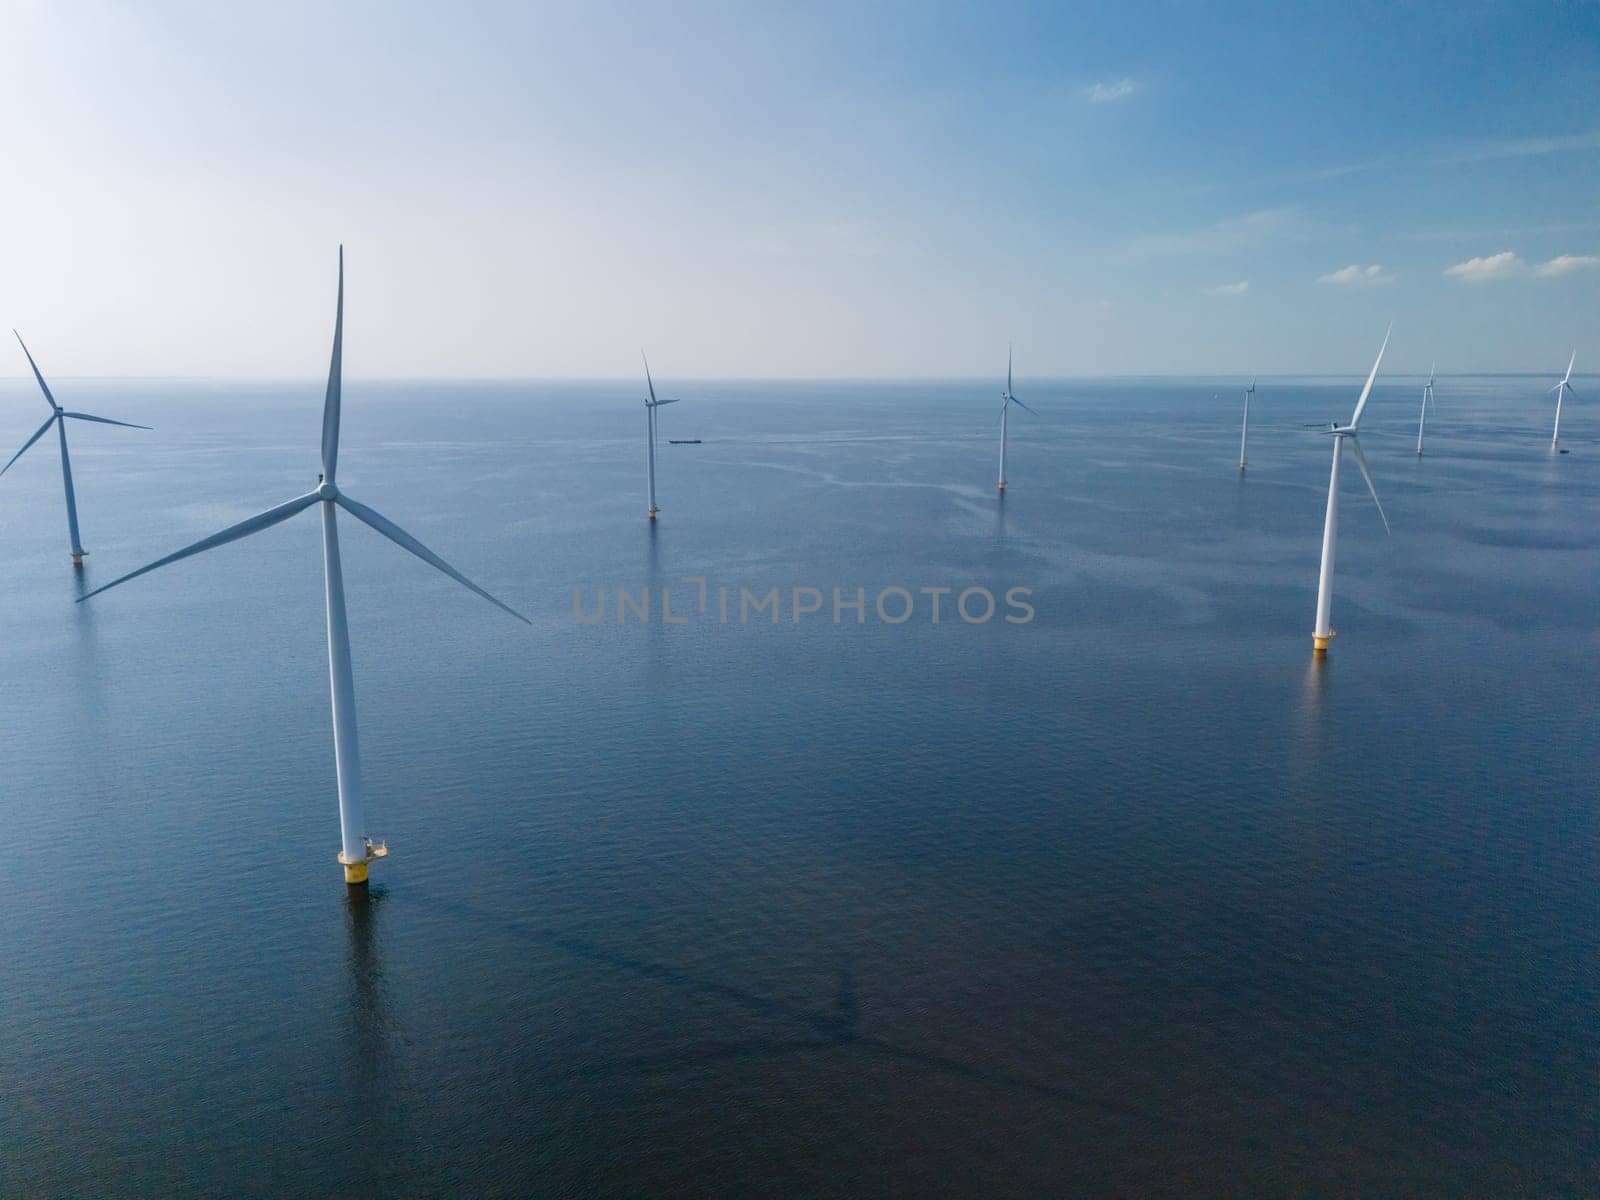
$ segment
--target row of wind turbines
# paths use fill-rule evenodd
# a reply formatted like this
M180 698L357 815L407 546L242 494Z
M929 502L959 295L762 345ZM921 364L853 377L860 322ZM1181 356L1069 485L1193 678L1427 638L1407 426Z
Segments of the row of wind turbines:
M1324 656L1334 633L1331 624L1333 572L1337 540L1339 471L1346 446L1354 459L1374 501L1387 533L1390 528L1358 439L1360 422L1393 330L1391 322L1348 424L1331 423L1326 432L1334 439L1320 568L1313 643L1314 654ZM1035 412L1014 395L1012 350L1008 347L1007 377L998 419L1000 435L998 489L1003 494L1007 488L1006 466L1009 409L1014 405L1028 412ZM653 522L658 516L655 473L656 407L676 401L657 401L646 360L648 429L648 517ZM1426 417L1434 401L1435 363L1422 392L1416 448L1416 455L1422 457ZM1246 471L1250 405L1257 389L1254 378L1244 392L1238 471ZM1558 449L1562 398L1572 393L1570 381L1576 354L1575 349L1564 377L1551 391L1558 395L1551 450Z
M1389 533L1389 522L1358 439L1363 414L1390 339L1395 323L1390 323L1362 390L1348 424L1333 423L1326 431L1333 439L1333 466L1328 473L1328 511L1322 525L1322 564L1317 574L1317 625L1312 632L1312 651L1319 656L1328 653L1328 644L1333 636L1333 558L1339 542L1339 463L1348 445L1384 524L1384 533ZM1550 451L1559 450L1562 439L1562 399L1573 394L1573 367L1578 361L1578 351L1574 349L1561 382L1551 389L1555 394L1555 428L1550 437ZM1434 380L1439 368L1436 362L1427 372L1427 383L1422 385L1422 405L1416 420L1416 455L1422 457L1422 431L1427 425L1427 411L1434 406ZM1246 441L1250 435L1250 401L1256 393L1256 380L1245 389L1245 410L1238 434L1238 469L1246 470Z
M1557 396L1554 426L1551 445L1553 450L1558 449L1562 399L1573 392L1570 381L1575 362L1576 351L1574 349L1564 378L1549 391ZM1416 453L1419 457L1423 455L1424 431L1427 414L1434 405L1434 388L1436 376L1436 363L1430 369L1430 375L1423 389L1417 434ZM1250 405L1256 390L1256 382L1254 378L1244 392L1244 403L1241 430L1241 444L1238 468L1242 473L1247 467L1247 445ZM1003 452L1002 448L1002 485L1003 490ZM1009 368L1008 364L1008 392L1009 388Z
M354 686L338 528L340 509L526 625L529 619L478 586L392 521L339 490L337 482L341 408L344 263L340 246L335 325L324 406L321 443L321 472L313 489L145 565L81 596L79 603L157 569L266 530L316 505L322 525L328 660L341 837L338 859L348 885L366 884L370 863L387 855L387 845L367 837ZM1387 333L1348 423L1329 427L1333 450L1318 589L1314 651L1323 655L1334 634L1330 623L1340 464L1346 448L1354 458L1388 530L1388 524L1358 440L1359 424L1389 341ZM148 426L63 409L57 402L19 333L18 338L51 414L0 472L1 476L54 426L58 434L73 564L80 567L86 553L81 544L66 432L68 419L148 430ZM678 400L657 398L647 359L643 360L646 377L648 519L657 520L656 470L657 410ZM1013 393L1012 356L1008 349L1007 379L998 418L1000 437L998 490L1005 492L1009 410L1013 406L1035 413ZM1255 392L1254 380L1245 392L1239 468L1245 470L1250 402ZM1422 454L1422 426L1433 399L1433 372L1429 372L1419 424L1417 454ZM1570 393L1574 357L1557 388L1556 442L1562 400Z

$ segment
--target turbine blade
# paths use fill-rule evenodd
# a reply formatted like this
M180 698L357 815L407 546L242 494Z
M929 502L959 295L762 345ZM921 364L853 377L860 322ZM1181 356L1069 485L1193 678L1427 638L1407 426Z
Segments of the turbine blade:
M54 423L57 418L53 414L24 444L20 450L14 455L4 468L0 468L0 475L2 475L30 448L45 434Z
M322 438L322 456L323 474L326 481L332 483L335 479L339 446L342 382L342 320L344 288L343 244L339 248L339 270L335 328L325 402Z
M19 333L14 329L14 334L22 347L35 377L42 391L45 398L53 410L58 407L49 388Z
M1007 395L1011 395L1012 389L1012 346L1008 343L1008 364L1007 389Z
M682 398L672 398L654 402L654 407L658 407L667 405L678 402Z
M254 534L284 521L316 503L320 497L314 492L296 498L236 524L95 589L79 598L80 602L120 584L179 560Z
M531 626L531 621L468 579L405 531L374 510L341 493L336 501L354 516L405 549L508 614Z
M154 427L146 426L115 420L78 412L64 412L64 416L76 419L144 430L150 430Z
M1564 384L1569 381L1575 362L1575 349L1570 360L1566 373L1562 382Z
M1385 526L1386 533L1392 532L1377 495L1375 487L1357 437L1351 436L1348 440L1350 450L1354 455L1358 467L1367 485Z
M999 414L997 417L997 426L1001 421L1005 414L1005 410L1010 401L1009 395L1003 399Z
M641 357L643 361L647 377L647 386L649 390L650 402L653 406L657 403L653 387L653 382L648 365L647 358L641 348Z
M1362 413L1367 402L1392 331L1392 322L1391 322L1382 345L1364 386L1353 415L1348 426L1353 429L1357 427Z
M1034 415L1038 415L1035 410L1033 410L1019 399L1012 397L1011 402Z

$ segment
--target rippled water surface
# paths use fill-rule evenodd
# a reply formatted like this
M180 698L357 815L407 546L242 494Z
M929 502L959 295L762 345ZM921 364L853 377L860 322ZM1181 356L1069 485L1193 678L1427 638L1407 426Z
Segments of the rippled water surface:
M1330 658L1315 666L1309 647L1330 444L1304 424L1348 416L1359 381L1262 380L1246 476L1235 471L1239 395L1233 381L1020 382L1006 497L994 492L996 386L985 384L662 384L686 402L663 411L661 463L661 522L646 526L638 385L348 383L340 482L534 620L531 632L353 522L342 524L371 830L393 848L364 895L341 883L315 514L76 605L81 590L309 488L315 480L321 386L58 380L65 406L156 425L156 432L72 426L87 567L71 572L55 451L41 442L0 484L0 1194L742 1195L1148 1193L1574 1194L1600 1189L1600 740L1596 734L1600 433L1591 404L1565 414L1567 455L1549 453L1546 379L1443 379L1425 458L1413 454L1419 379L1380 383L1362 436L1393 536L1347 468ZM1032 588L1033 623L880 622L871 597L889 586ZM683 624L616 622L613 594L666 582ZM5 455L46 415L15 379L0 385ZM784 620L737 622L738 588L784 590ZM832 623L832 588L867 590L866 623ZM573 619L573 587L611 596L602 624ZM790 621L795 587L823 591L823 613ZM728 625L715 619L719 586L736 597Z

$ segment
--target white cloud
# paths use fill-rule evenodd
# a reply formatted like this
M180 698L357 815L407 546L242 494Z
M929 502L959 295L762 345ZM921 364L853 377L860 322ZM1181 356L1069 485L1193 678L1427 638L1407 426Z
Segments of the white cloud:
M1097 104L1112 102L1123 99L1139 90L1140 84L1134 79L1125 77L1119 80L1094 83L1084 88L1082 94L1090 101Z
M1444 273L1463 282L1475 283L1511 277L1521 272L1526 265L1514 252L1505 251L1489 256L1472 258L1448 267Z
M1365 266L1353 264L1318 277L1318 283L1337 285L1362 285L1385 284L1393 282L1395 276L1385 272L1380 264L1372 264Z
M1541 277L1554 277L1585 269L1600 268L1600 256L1590 255L1561 255L1537 266L1534 273Z
M1206 294L1214 296L1233 296L1245 293L1249 288L1249 280L1242 280L1237 282L1218 285L1205 289Z

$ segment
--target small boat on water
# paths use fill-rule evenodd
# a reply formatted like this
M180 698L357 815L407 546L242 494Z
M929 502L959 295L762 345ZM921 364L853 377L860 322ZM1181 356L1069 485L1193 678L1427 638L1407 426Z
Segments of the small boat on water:
M695 445L702 444L702 439L669 439L669 444L676 445Z

